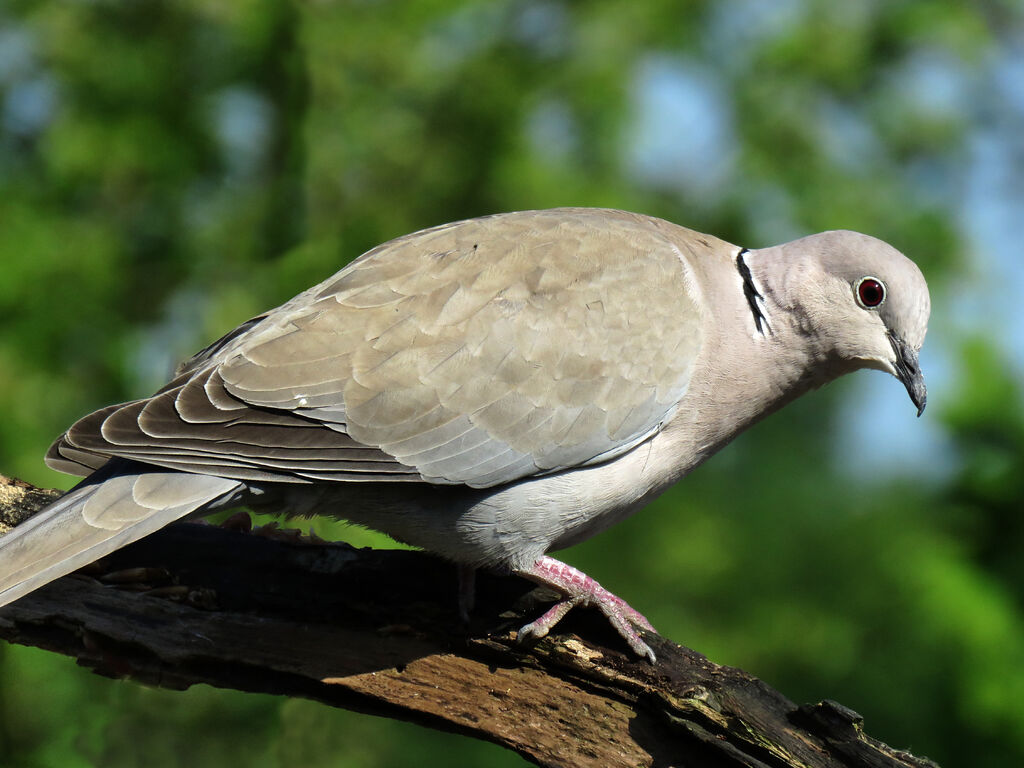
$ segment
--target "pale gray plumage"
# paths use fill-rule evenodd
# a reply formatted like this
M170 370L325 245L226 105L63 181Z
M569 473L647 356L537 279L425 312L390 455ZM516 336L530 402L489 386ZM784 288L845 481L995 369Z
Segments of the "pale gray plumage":
M599 603L636 651L654 657L632 627L644 622L588 588L584 595L545 553L584 539L630 514L703 461L750 424L804 392L853 370L871 366L899 377L921 410L926 396L917 361L929 314L928 290L917 266L880 240L850 232L830 232L752 252L657 219L608 209L558 209L504 214L436 227L385 243L283 306L249 321L185 363L168 386L150 398L103 409L77 422L54 444L47 458L52 467L80 474L103 472L0 541L0 605L181 516L240 502L282 505L293 514L327 514L365 524L469 566L500 566L562 589L573 604ZM118 524L100 531L94 512L100 499L125 513ZM869 307L859 292L865 277L881 284L882 301ZM567 608L525 628L542 635Z

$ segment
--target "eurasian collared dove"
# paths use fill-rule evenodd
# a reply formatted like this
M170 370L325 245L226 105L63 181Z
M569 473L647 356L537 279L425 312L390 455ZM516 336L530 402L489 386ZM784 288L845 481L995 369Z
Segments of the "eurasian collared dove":
M901 380L921 414L927 393L917 362L930 310L926 283L916 265L886 243L851 231L824 232L771 248L750 250L647 216L611 210L557 209L502 214L435 227L382 244L290 302L246 322L182 365L171 382L152 397L102 409L76 422L52 447L46 459L53 468L88 476L75 489L0 540L0 604L5 604L177 519L240 504L277 506L293 515L324 514L362 524L452 560L467 570L485 566L513 572L558 591L565 598L519 632L522 637L543 636L575 605L599 607L638 654L655 658L639 632L651 626L644 617L590 578L546 554L584 540L630 515L712 455L748 426L809 390L859 368L880 368Z

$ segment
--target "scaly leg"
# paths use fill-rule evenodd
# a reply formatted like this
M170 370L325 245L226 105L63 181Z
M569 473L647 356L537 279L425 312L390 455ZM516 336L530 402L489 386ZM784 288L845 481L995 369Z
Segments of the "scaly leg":
M543 637L573 608L578 606L599 608L635 652L655 663L655 655L649 646L641 639L637 628L655 631L648 620L624 601L606 590L597 582L582 572L551 557L543 556L531 569L514 571L516 574L561 593L566 598L557 603L539 618L519 629L519 637L524 640Z

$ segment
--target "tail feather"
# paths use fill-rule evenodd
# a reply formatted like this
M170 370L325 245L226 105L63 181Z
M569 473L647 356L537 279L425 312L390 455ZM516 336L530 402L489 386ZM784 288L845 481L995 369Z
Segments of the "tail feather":
M56 501L0 538L0 606L5 605L49 582L151 533L190 513L222 506L235 499L244 488L241 482L220 477L169 471L119 473L103 480L102 472L87 479Z

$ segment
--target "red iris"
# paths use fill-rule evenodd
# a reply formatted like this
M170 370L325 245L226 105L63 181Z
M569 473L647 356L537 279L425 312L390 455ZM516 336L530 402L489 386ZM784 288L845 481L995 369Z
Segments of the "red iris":
M873 278L863 278L857 288L858 297L862 305L870 308L879 306L883 301L885 297L885 288L881 282Z

